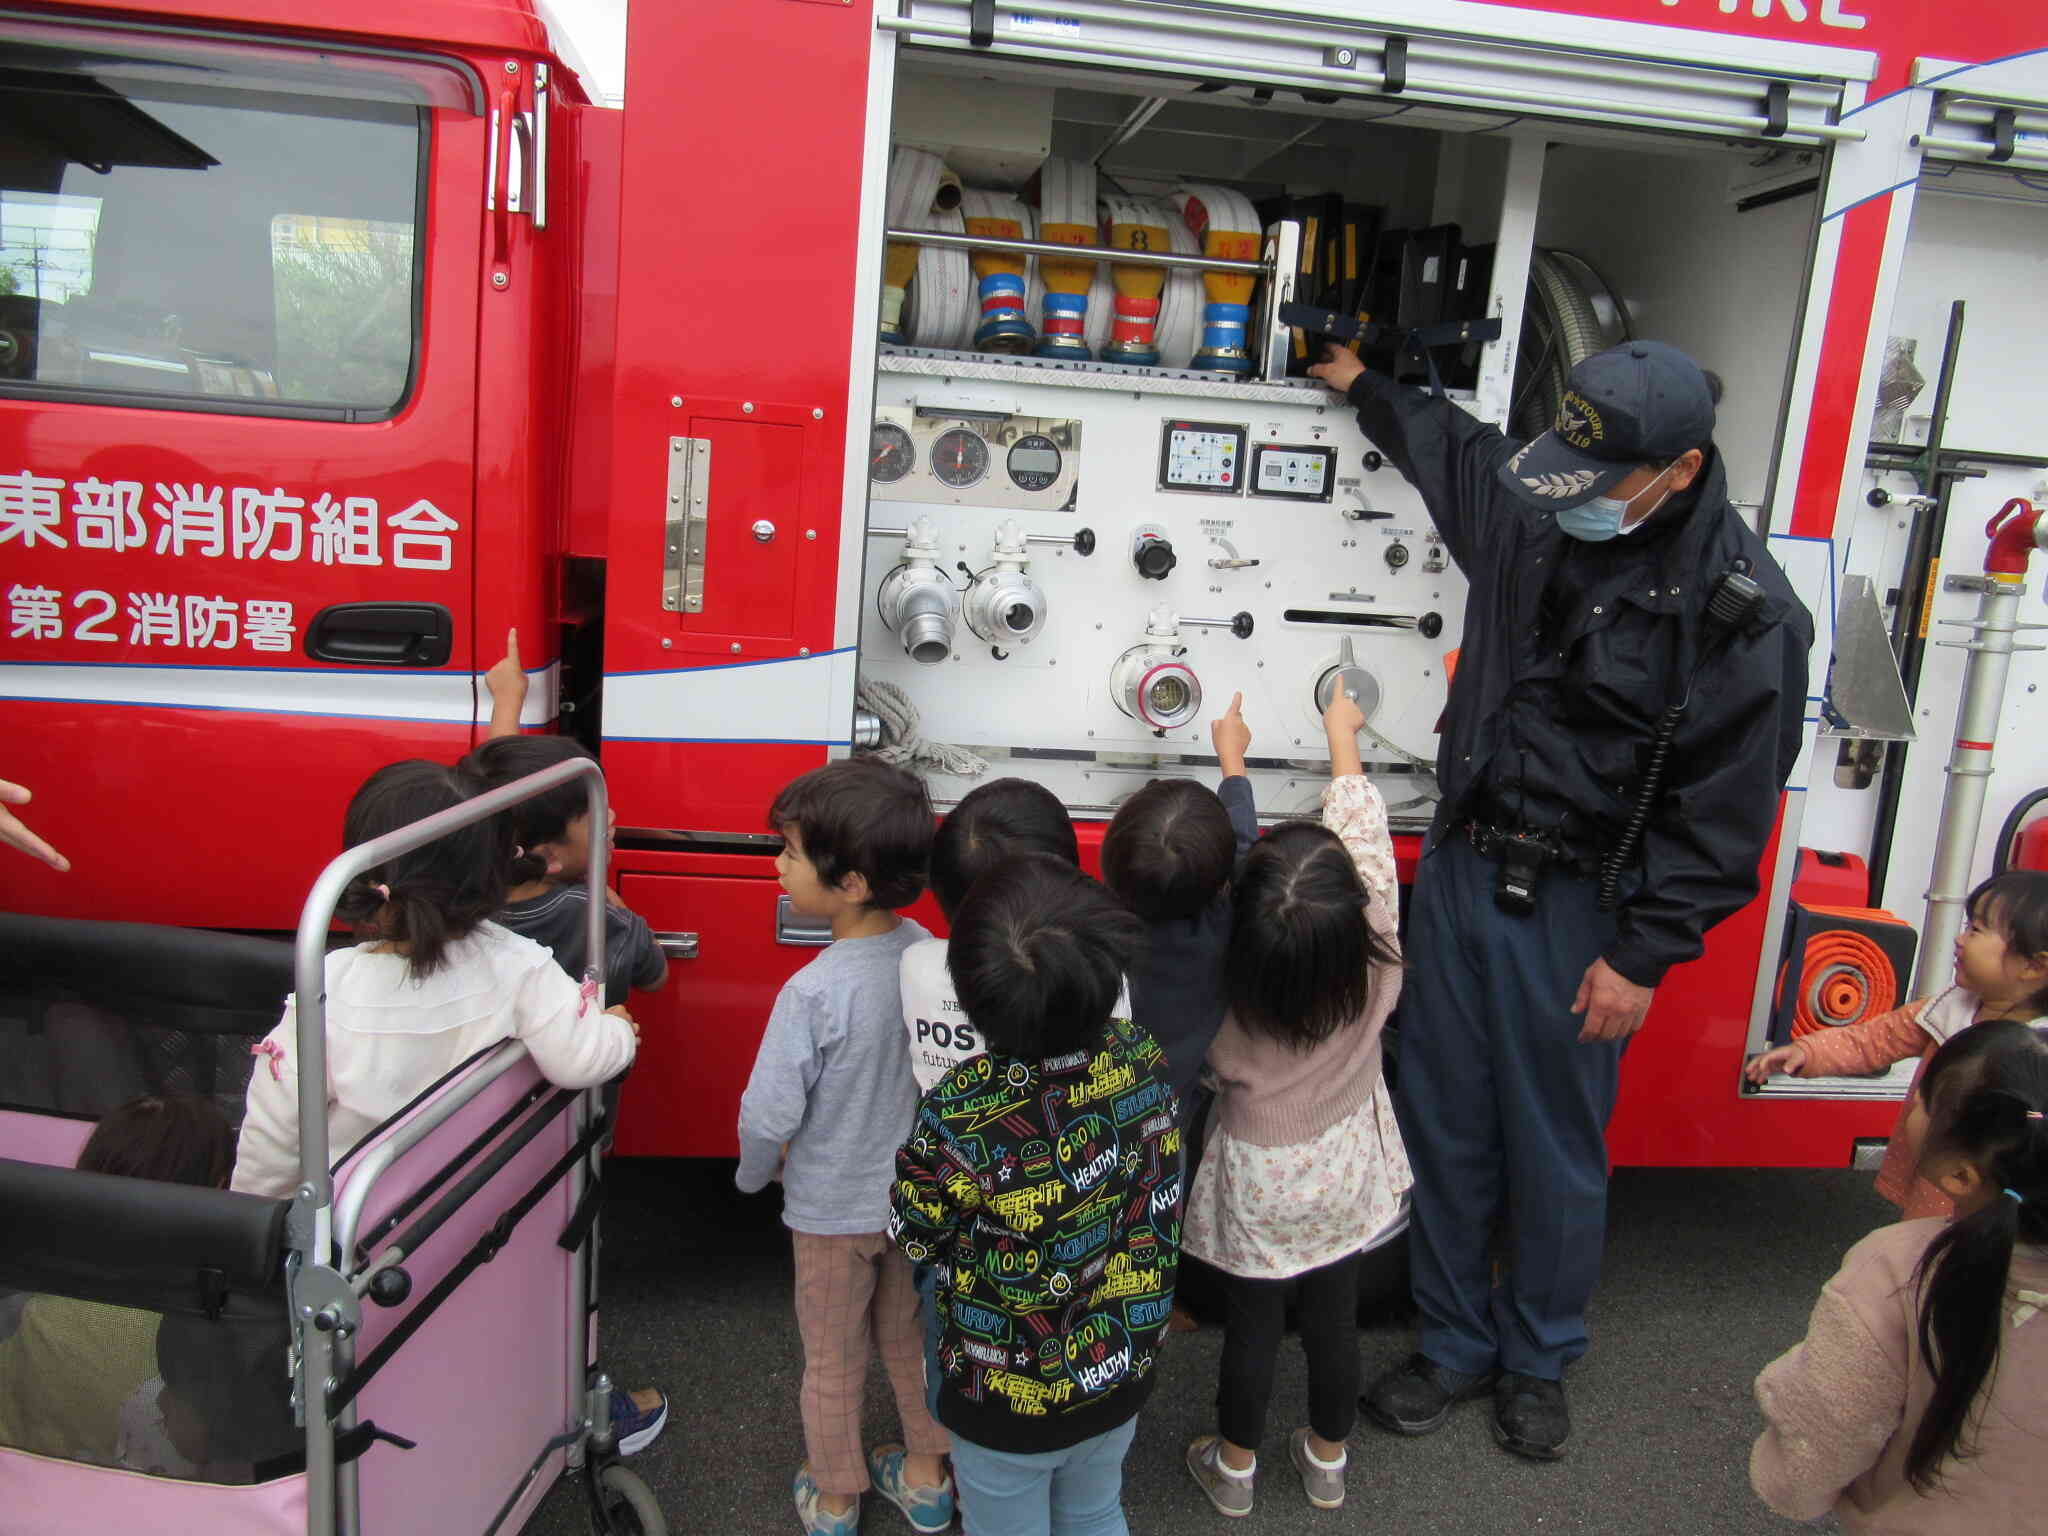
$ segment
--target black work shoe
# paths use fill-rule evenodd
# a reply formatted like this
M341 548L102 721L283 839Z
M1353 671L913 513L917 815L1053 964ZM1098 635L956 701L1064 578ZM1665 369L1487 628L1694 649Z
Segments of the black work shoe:
M1562 1383L1513 1372L1502 1373L1494 1387L1493 1432L1498 1443L1506 1450L1531 1460L1554 1461L1563 1457L1570 1435L1570 1421Z
M1494 1371L1475 1374L1452 1371L1418 1352L1401 1365L1383 1374L1359 1400L1362 1412L1382 1429L1409 1436L1425 1435L1443 1427L1454 1405L1483 1395L1494 1383Z

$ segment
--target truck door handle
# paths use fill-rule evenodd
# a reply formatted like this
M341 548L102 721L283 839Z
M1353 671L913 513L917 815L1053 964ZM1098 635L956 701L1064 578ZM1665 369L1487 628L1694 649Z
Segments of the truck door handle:
M677 960L693 960L699 957L700 949L700 935L695 932L657 932L654 936L657 946L667 958Z
M778 944L805 947L826 947L833 942L829 920L815 918L795 912L790 896L784 894L779 896L777 905L775 939Z
M308 627L304 644L306 654L312 659L346 664L391 667L440 667L452 656L454 629L451 613L444 605L421 603L355 603L332 605L318 612Z

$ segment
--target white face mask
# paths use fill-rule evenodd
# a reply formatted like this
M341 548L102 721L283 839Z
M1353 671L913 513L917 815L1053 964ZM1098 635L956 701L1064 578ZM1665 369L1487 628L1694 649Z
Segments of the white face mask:
M1588 542L1603 542L1632 533L1647 523L1668 499L1670 491L1666 490L1643 516L1632 523L1627 520L1630 507L1676 467L1669 466L1631 498L1594 497L1580 507L1557 514L1561 527L1567 534Z

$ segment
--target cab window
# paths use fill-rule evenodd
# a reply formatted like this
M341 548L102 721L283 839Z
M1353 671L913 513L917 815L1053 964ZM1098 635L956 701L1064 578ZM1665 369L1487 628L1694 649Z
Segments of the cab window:
M426 110L411 104L94 73L89 59L63 69L10 68L0 63L0 298L0 391L47 396L96 395L142 404L371 419L392 415L409 395L418 353L420 207Z

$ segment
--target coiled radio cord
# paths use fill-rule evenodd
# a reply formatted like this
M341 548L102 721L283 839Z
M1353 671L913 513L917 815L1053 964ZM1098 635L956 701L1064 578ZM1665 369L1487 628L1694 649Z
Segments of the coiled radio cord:
M1707 643L1680 700L1663 711L1654 730L1649 758L1624 828L1602 864L1598 888L1598 909L1609 912L1618 904L1622 873L1636 853L1656 804L1675 738L1701 671L1735 633L1753 617L1764 601L1764 589L1741 569L1727 571L1716 583L1705 612Z

